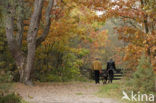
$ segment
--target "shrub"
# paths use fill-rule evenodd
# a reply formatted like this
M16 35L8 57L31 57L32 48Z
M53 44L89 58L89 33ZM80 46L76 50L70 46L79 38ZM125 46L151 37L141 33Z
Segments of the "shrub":
M0 103L25 103L27 102L23 101L21 97L11 92L10 93L11 86L12 88L12 83L11 82L13 78L12 74L10 74L12 73L8 71L8 72L1 71L0 74Z
M40 82L61 82L62 81L61 77L52 73L46 73L48 74L41 75L40 78Z
M80 76L80 72L79 68L82 63L82 60L77 57L74 53L64 53L64 54L60 59L61 63L57 63L57 61L55 65L53 65L49 63L48 62L48 66L41 66L44 68L39 69L34 72L34 76L33 78L34 80L38 80L42 82L63 82L61 81L65 82L75 80L80 80L78 79Z
M14 94L10 94L5 96L0 96L0 103L21 103L21 98L18 96Z
M10 73L9 71L5 73L4 71L0 71L0 95L3 94L8 94L10 89L12 85L11 83L12 79L11 71Z
M136 72L132 75L132 78L129 83L132 87L133 91L137 92L137 91L149 93L149 92L153 92L154 90L154 74L151 63L150 62L148 58L147 58L143 55L139 61L139 64L138 64Z
M0 96L0 103L29 103L23 100L22 99L21 97L13 93L11 94L9 94L5 96Z
M12 71L3 72L5 71L0 71L0 82L11 82L13 80L13 76L11 72Z

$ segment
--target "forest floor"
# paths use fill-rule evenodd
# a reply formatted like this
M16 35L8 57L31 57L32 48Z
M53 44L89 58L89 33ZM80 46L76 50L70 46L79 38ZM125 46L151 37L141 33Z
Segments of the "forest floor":
M97 85L92 82L93 83L87 82L69 82L65 83L35 83L35 86L25 86L25 85L20 83L16 83L14 86L14 90L21 95L24 99L25 100L31 103L119 103L116 99L110 98L101 98L96 95L100 87L100 86L104 85L102 83Z

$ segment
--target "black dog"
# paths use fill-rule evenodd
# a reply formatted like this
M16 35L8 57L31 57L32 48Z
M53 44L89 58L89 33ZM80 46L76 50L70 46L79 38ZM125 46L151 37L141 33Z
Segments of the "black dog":
M108 79L108 73L106 72L105 71L102 75L102 80L103 84L106 84Z
M112 69L108 69L110 70L104 72L104 74L103 72L101 76L102 78L103 84L106 84L108 81L108 83L112 83L114 77L114 73Z

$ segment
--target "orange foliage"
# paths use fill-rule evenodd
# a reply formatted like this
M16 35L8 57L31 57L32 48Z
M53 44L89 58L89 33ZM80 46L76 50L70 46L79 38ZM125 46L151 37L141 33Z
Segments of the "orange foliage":
M91 38L93 41L91 44L90 50L91 54L91 58L96 57L94 56L98 56L98 58L103 51L100 50L104 50L104 48L106 44L107 37L108 35L107 36L107 31L105 30L101 31L94 32L96 31L91 32L90 36L91 34Z
M128 67L134 69L136 66L138 62L137 60L141 57L142 53L144 53L151 58L151 62L155 68L156 64L156 56L156 35L155 28L156 24L154 21L153 23L154 17L155 14L156 16L156 13L152 12L149 12L147 8L147 11L145 8L151 5L146 5L148 4L143 2L145 1L139 0L130 0L126 1L122 0L119 0L110 4L113 9L109 9L109 10L106 15L108 16L106 17L119 17L125 22L129 20L133 21L135 21L130 23L133 25L126 25L122 27L117 27L116 29L119 34L119 39L123 40L123 41L128 43L128 44L123 50L125 51L125 55L124 59L125 61L129 61L129 63ZM151 27L155 27L153 28Z
M112 0L114 1L108 0L98 0L79 0L79 2L96 11L96 10L101 11L105 11L105 13L101 16L100 16L99 20L107 20L105 19L114 17L122 19L122 20L125 24L124 26L118 26L116 29L119 35L119 39L127 43L127 46L124 46L126 47L121 50L125 52L124 60L127 61L129 61L128 67L134 69L136 66L138 62L138 58L140 58L143 52L144 53L151 59L151 62L155 69L156 63L156 29L156 21L155 23L156 17L156 13L155 11L156 9L154 5L156 5L156 2L152 2L152 0ZM129 22L129 24L127 24L125 23ZM95 42L96 46L94 47L97 47L97 45Z

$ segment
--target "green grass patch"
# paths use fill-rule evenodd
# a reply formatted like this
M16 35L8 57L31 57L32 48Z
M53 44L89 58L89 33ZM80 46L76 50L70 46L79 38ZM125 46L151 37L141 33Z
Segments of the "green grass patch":
M96 92L96 96L103 98L113 98L118 100L119 102L120 103L144 103L146 102L144 100L144 102L137 102L139 101L134 102L136 101L122 100L123 94L122 95L123 90L129 95L127 96L131 96L131 93L132 89L128 86L123 83L127 82L124 80L119 80L117 81L112 82L114 83L109 84L105 84L99 87L99 89L97 93ZM156 93L152 93L154 92L150 93L151 94L152 94L156 95ZM155 102L147 102L146 103L153 103ZM146 93L147 92L143 93L146 94ZM148 92L147 94L149 94Z
M97 96L102 97L106 97L110 98L108 97L115 98L121 98L122 96L121 83L121 81L114 81L114 83L106 84L105 84L101 86L100 86L99 90L96 94Z

